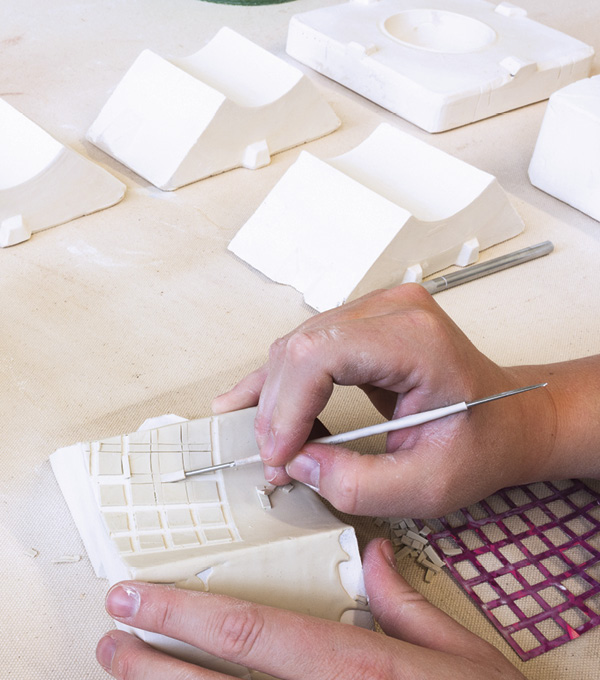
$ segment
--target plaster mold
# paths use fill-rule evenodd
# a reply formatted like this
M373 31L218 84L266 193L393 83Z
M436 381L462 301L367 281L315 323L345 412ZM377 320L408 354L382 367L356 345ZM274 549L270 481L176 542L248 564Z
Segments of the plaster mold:
M378 288L387 288L402 282L415 281L453 264L464 266L478 260L479 251L519 234L525 227L495 178L387 124L382 124L362 144L343 155L324 162L304 151L231 242L229 250L275 281L291 285L304 294L306 302L319 311L327 310Z
M332 516L314 492L299 483L287 491L272 488L267 496L256 492L267 489L260 464L188 478L176 483L163 483L164 473L181 472L257 454L253 425L255 408L219 416L191 421L182 420L158 427L152 422L138 432L59 449L49 459L97 575L108 579L111 584L126 578L172 584L187 589L216 592L326 618L370 626L372 622L366 604L361 565L354 530ZM143 631L135 631L144 640L175 655L239 677L249 677L248 669L223 663L187 645ZM270 507L266 512L259 497L267 499Z
M529 176L533 185L600 221L600 75L570 84L550 97L529 169Z
M554 91L589 74L594 52L593 48L560 32L528 19L525 11L504 1L496 6L482 0L354 0L344 4L314 10L293 16L289 24L287 51L294 58L389 110L430 132L444 131L546 98Z
M10 246L28 240L33 233L58 225L116 204L124 197L125 185L103 169L62 144L28 118L0 98L0 247Z
M88 132L89 140L160 189L170 190L237 167L257 169L270 163L270 155L328 134L339 127L340 121L309 79L298 70L228 28L222 28L204 48L188 58L168 61L148 50L141 54L120 82Z

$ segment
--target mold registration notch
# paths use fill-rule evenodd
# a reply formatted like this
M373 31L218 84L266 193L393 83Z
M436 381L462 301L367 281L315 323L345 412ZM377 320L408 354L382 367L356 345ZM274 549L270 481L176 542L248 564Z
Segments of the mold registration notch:
M0 247L10 246L28 240L33 233L58 225L111 206L119 202L125 194L125 185L105 170L64 145L4 100L0 98Z
M255 408L191 421L180 419L165 425L150 421L137 432L58 449L49 460L97 575L108 579L111 584L124 578L174 584L179 587L218 593L320 617L369 627L372 622L366 605L360 558L354 530L333 516L313 491L297 483L293 489L276 489L270 494L271 510L264 511L255 489L265 484L261 465L250 465L226 472L220 471L167 484L162 480L170 475L252 455L258 452L254 436ZM247 668L233 668L205 658L199 650L144 631L136 631L141 638L174 655L204 664L231 675L247 677Z
M148 50L143 51L117 86L86 135L90 141L160 189L170 190L237 167L255 169L269 164L271 155L330 133L339 127L340 121L311 81L298 70L225 26L203 49L190 57L169 61Z
M430 132L440 132L544 99L558 89L589 74L594 52L593 48L560 32L528 19L526 11L506 2L494 5L483 0L353 0L343 4L314 10L293 16L290 22L286 50L292 57L402 117Z
M354 149L328 161L321 161L304 150L230 244L231 251L275 281L291 285L304 294L305 301L319 311L324 311L380 287L387 288L403 282L415 281L453 264L463 266L477 261L479 251L519 234L525 227L496 178L386 124L382 124L363 142Z

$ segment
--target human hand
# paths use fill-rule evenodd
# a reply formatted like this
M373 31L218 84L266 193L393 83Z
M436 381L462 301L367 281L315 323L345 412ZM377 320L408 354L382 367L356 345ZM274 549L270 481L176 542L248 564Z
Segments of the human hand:
M107 597L107 611L116 619L128 625L162 634L188 643L219 657L285 680L331 680L342 677L348 680L418 678L422 680L452 678L467 680L524 680L522 676L501 653L429 603L397 574L391 543L377 538L367 548L364 558L365 581L373 614L389 637L352 626L237 600L224 596L138 582L127 582L113 586ZM154 649L130 634L111 630L98 644L97 657L100 664L117 680L225 680L228 676L175 659Z
M342 447L306 443L314 421L330 397L334 384L360 386L383 415L392 419L462 401L469 401L529 384L543 382L547 374L546 367L501 368L479 352L420 285L405 285L389 290L375 292L339 308L315 316L271 346L268 362L212 403L216 413L259 405L255 429L268 480L281 485L291 477L314 487L339 510L355 514L436 517L480 499L502 487L550 477L555 470L550 462L555 431L555 410L548 390L539 390L491 403L457 415L387 435L387 454L363 456Z

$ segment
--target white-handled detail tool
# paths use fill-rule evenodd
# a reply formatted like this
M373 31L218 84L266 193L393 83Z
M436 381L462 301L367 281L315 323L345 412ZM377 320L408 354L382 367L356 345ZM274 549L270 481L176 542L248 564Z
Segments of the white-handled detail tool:
M410 415L378 424L339 434L326 436L311 440L309 443L333 444L340 444L367 437L411 427L442 418L454 414L465 411L475 406L542 387L546 387L547 383L542 383L508 391L470 402L462 402L420 413ZM161 479L162 482L176 482L191 476L200 475L224 469L241 467L250 464L262 462L260 454L190 471L181 471L164 474Z

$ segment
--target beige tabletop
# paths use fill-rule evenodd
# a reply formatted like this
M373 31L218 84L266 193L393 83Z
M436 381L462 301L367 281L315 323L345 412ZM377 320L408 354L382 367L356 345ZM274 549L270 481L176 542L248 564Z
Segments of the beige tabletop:
M292 15L333 1L304 0L263 7L235 7L190 0L0 0L0 95L64 143L108 169L128 185L126 198L116 207L34 235L31 241L0 251L0 459L2 466L0 481L0 679L5 680L95 680L107 677L94 660L95 643L112 622L102 609L106 582L96 579L49 467L48 456L59 446L134 430L148 417L170 412L191 418L209 414L210 399L260 363L271 341L314 313L295 290L271 282L229 254L227 244L298 155L299 148L274 156L270 165L257 171L238 169L169 193L162 193L84 140L84 134L120 77L144 47L174 58L194 53L225 24L293 64L284 49L288 21ZM600 224L529 185L527 168L547 103L539 103L439 135L430 135L306 68L343 122L338 132L303 147L322 159L345 152L362 140L383 120L497 176L527 225L523 235L483 253L483 260L550 238L557 248L551 256L438 295L437 299L483 351L502 363L544 362L600 353ZM447 574L424 585L421 572L408 568L408 575L435 603L499 647L530 678L597 678L600 629L523 665ZM519 0L531 17L580 39L600 50L600 3L596 0ZM332 430L362 426L373 417L362 396L349 388L338 391L325 419ZM52 563L62 554L81 554L81 561L69 564ZM363 537L371 532L370 523L358 523Z

